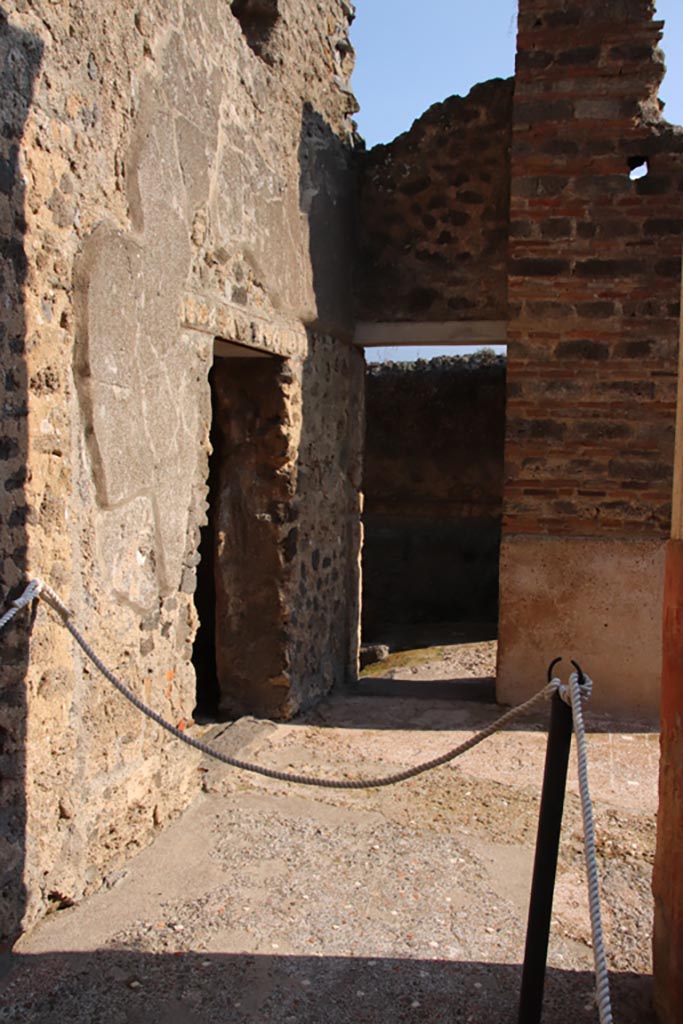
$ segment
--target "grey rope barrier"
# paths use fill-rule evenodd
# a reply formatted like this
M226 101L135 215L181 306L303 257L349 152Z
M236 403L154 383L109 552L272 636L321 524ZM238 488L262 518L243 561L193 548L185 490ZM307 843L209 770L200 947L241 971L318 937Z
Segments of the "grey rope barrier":
M569 732L563 741L567 755L573 722L577 743L578 773L584 832L584 842L596 985L596 1000L600 1024L613 1024L608 973L601 920L596 848L592 806L588 785L587 750L582 704L590 695L593 683L576 662L572 662L576 670L565 685L558 678L550 679L552 669L559 659L553 661L548 672L549 683L527 700L504 714L484 729L438 757L401 771L370 779L329 779L276 770L232 757L188 735L169 722L142 701L106 667L70 619L71 612L51 586L38 579L33 579L0 619L0 632L21 609L40 596L59 616L63 623L89 659L118 692L146 716L183 743L231 767L277 780L315 787L354 790L384 787L405 781L452 761L542 702L553 696L553 714L557 719L557 705L563 701L571 710ZM547 949L547 933L538 951L532 950L534 963L529 959L530 927L527 933L527 948L520 1006L520 1024L540 1020ZM566 774L565 754L561 753L559 767L553 769L561 782L562 798L552 827L557 833L549 856L556 861ZM549 929L556 864L552 864L548 891L542 896L546 906L540 909ZM545 795L548 766L546 761Z
M329 779L275 770L229 756L204 743L189 736L170 723L139 699L107 668L93 651L70 620L65 620L66 627L91 661L115 688L145 715L183 742L207 755L232 767L278 780L316 787L355 790L384 787L408 780L451 761L480 743L511 721L530 711L532 707L551 696L553 687L545 687L531 698L504 714L493 723L456 747L435 758L399 772L370 779Z
M571 662L575 669L566 685L558 678L551 678L553 669L562 658L554 658L548 669L548 681L554 692L551 710L532 884L519 1006L518 1024L541 1024L549 935L572 730L576 736L579 790L582 814L588 898L592 937L595 984L595 998L600 1024L613 1024L609 980L602 926L594 823L588 781L587 746L582 704L591 696L593 683L575 660Z
M601 917L600 896L593 813L588 781L588 763L585 724L583 718L582 702L589 697L593 683L582 671L576 662L572 662L576 670L569 676L568 698L560 688L560 695L571 707L576 738L577 758L577 769L581 801L584 837L584 848L596 985L596 998L600 1024L613 1024L609 979Z
M38 595L57 612L65 626L89 659L106 679L136 708L166 731L187 745L210 757L231 767L277 780L315 787L354 790L384 787L403 782L450 762L471 749L487 738L550 697L555 691L554 685L547 685L526 701L505 713L494 722L457 746L430 760L401 771L370 779L330 779L276 770L232 757L185 733L169 722L141 700L111 672L89 645L71 620L71 612L54 590L41 580L33 580L22 596L14 604L10 618ZM0 630L5 623L0 621Z
M365 779L330 779L276 770L235 758L220 751L180 730L143 702L123 683L107 667L93 650L71 620L71 612L54 590L42 581L32 581L33 589L30 596L22 595L22 607L35 597L39 596L58 613L65 626L89 659L106 679L132 704L146 716L182 742L206 755L231 767L277 780L315 787L354 790L384 787L408 780L449 762L471 749L515 719L527 713L534 707L551 696L554 691L553 686L547 686L523 703L507 712L494 722L456 747L435 758L404 770L375 778Z
M0 618L0 632L6 626L21 609L31 603L40 593L44 585L40 580L35 579L30 581L28 585L20 596L11 602L9 608Z
M375 790L381 786L403 782L454 760L515 719L525 714L552 693L552 687L547 686L488 726L451 750L419 765L376 778L359 779L337 778L322 778L312 775L300 775L295 772L278 771L232 757L181 731L144 703L104 665L70 620L65 620L65 626L102 675L140 711L178 739L206 755L234 768L286 782L296 782L300 785L314 785L331 790Z

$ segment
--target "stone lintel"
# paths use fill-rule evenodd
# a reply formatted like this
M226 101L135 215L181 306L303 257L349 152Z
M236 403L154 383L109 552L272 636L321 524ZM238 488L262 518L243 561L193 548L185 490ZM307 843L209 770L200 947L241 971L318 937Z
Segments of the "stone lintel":
M356 326L354 344L359 347L397 346L406 345L443 345L505 344L507 340L507 321L489 321L483 320L461 321L437 321L431 322L409 321L383 322L359 322Z
M188 293L183 296L181 308L181 320L184 327L212 335L216 338L239 345L252 350L283 357L305 357L308 346L307 332L301 323L275 322L239 307L194 293Z

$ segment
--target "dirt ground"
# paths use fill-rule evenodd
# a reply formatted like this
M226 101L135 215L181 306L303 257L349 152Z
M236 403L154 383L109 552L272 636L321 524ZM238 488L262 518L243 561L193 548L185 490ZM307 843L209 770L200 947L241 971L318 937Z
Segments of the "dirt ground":
M297 787L204 762L202 792L191 808L96 895L80 906L56 912L20 942L6 961L0 991L0 1021L84 1024L239 1024L243 1022L493 1024L517 1021L517 1004L548 710L539 713L488 740L456 762L391 788L355 792ZM221 749L284 770L354 777L385 773L435 756L495 719L502 711L494 702L495 641L461 642L452 634L440 646L399 652L368 669L356 692L336 696L296 722L281 726L247 719L203 731ZM650 1022L651 865L653 860L659 736L634 723L625 728L588 712L590 776L596 816L606 938L617 1024ZM574 1024L598 1020L592 1000L592 959L575 763L572 759L552 925L544 1018L546 1024Z

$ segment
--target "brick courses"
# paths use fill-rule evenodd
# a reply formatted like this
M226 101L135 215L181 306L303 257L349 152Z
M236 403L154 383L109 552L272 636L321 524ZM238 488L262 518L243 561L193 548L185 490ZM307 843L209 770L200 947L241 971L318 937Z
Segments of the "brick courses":
M664 69L658 45L663 23L652 21L653 5L647 0L620 0L558 9L557 3L520 0L511 164L510 302L505 509L506 533L601 536L664 537L669 525L675 399L681 232L683 220L683 136L661 120L656 94ZM631 182L628 171L647 159L648 176Z

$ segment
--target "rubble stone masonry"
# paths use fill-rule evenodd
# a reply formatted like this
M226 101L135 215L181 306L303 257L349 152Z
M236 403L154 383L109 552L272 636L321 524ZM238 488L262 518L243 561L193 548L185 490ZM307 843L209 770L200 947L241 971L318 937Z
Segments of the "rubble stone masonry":
M289 531L299 524L299 541L276 547L272 558L291 613L277 637L288 669L279 691L287 715L356 668L362 355L351 350L351 114L356 108L348 83L354 57L347 35L354 8L345 0L276 0L264 20L255 4L208 0L153 0L149 3L34 0L0 14L0 204L3 261L0 330L3 427L0 442L0 590L4 602L22 590L24 573L41 576L59 590L102 659L169 720L189 729L196 695L191 648L197 625L194 593L200 528L204 520L211 406L208 379L215 337L279 355L287 366L286 423L290 484ZM116 878L126 859L187 803L199 783L195 757L145 720L92 671L46 606L22 615L2 641L0 876L0 932L8 937L40 915ZM311 603L290 598L305 563ZM334 577L325 561L335 553Z
M509 159L513 81L497 79L475 86L466 97L454 96L433 106L391 144L376 146L359 159L359 253L356 271L359 320L497 320L506 318L509 202Z
M200 531L206 521L213 352L226 445L239 463L223 467L214 522L218 546L233 545L215 576L226 667L235 651L258 650L261 624L270 623L268 662L258 676L258 711L287 717L356 672L358 647L363 356L350 345L356 318L369 321L509 321L500 591L498 697L514 703L541 685L552 656L576 657L596 680L592 706L655 719L658 708L664 551L670 518L683 205L683 132L663 120L656 94L664 69L653 0L520 0L517 73L436 105L393 143L355 156L349 0L149 0L18 0L0 19L0 595L10 600L36 574L58 588L103 660L170 721L189 729L196 695L192 654L198 619L195 593ZM199 784L195 758L162 735L95 675L47 607L19 616L2 641L0 724L0 935L10 938L45 912L117 879L126 859L186 805ZM266 615L251 615L243 646L236 583L250 577L241 539L264 559L259 576ZM223 708L241 712L234 694L255 695L253 673L223 685ZM647 175L631 181L630 171L647 164Z

